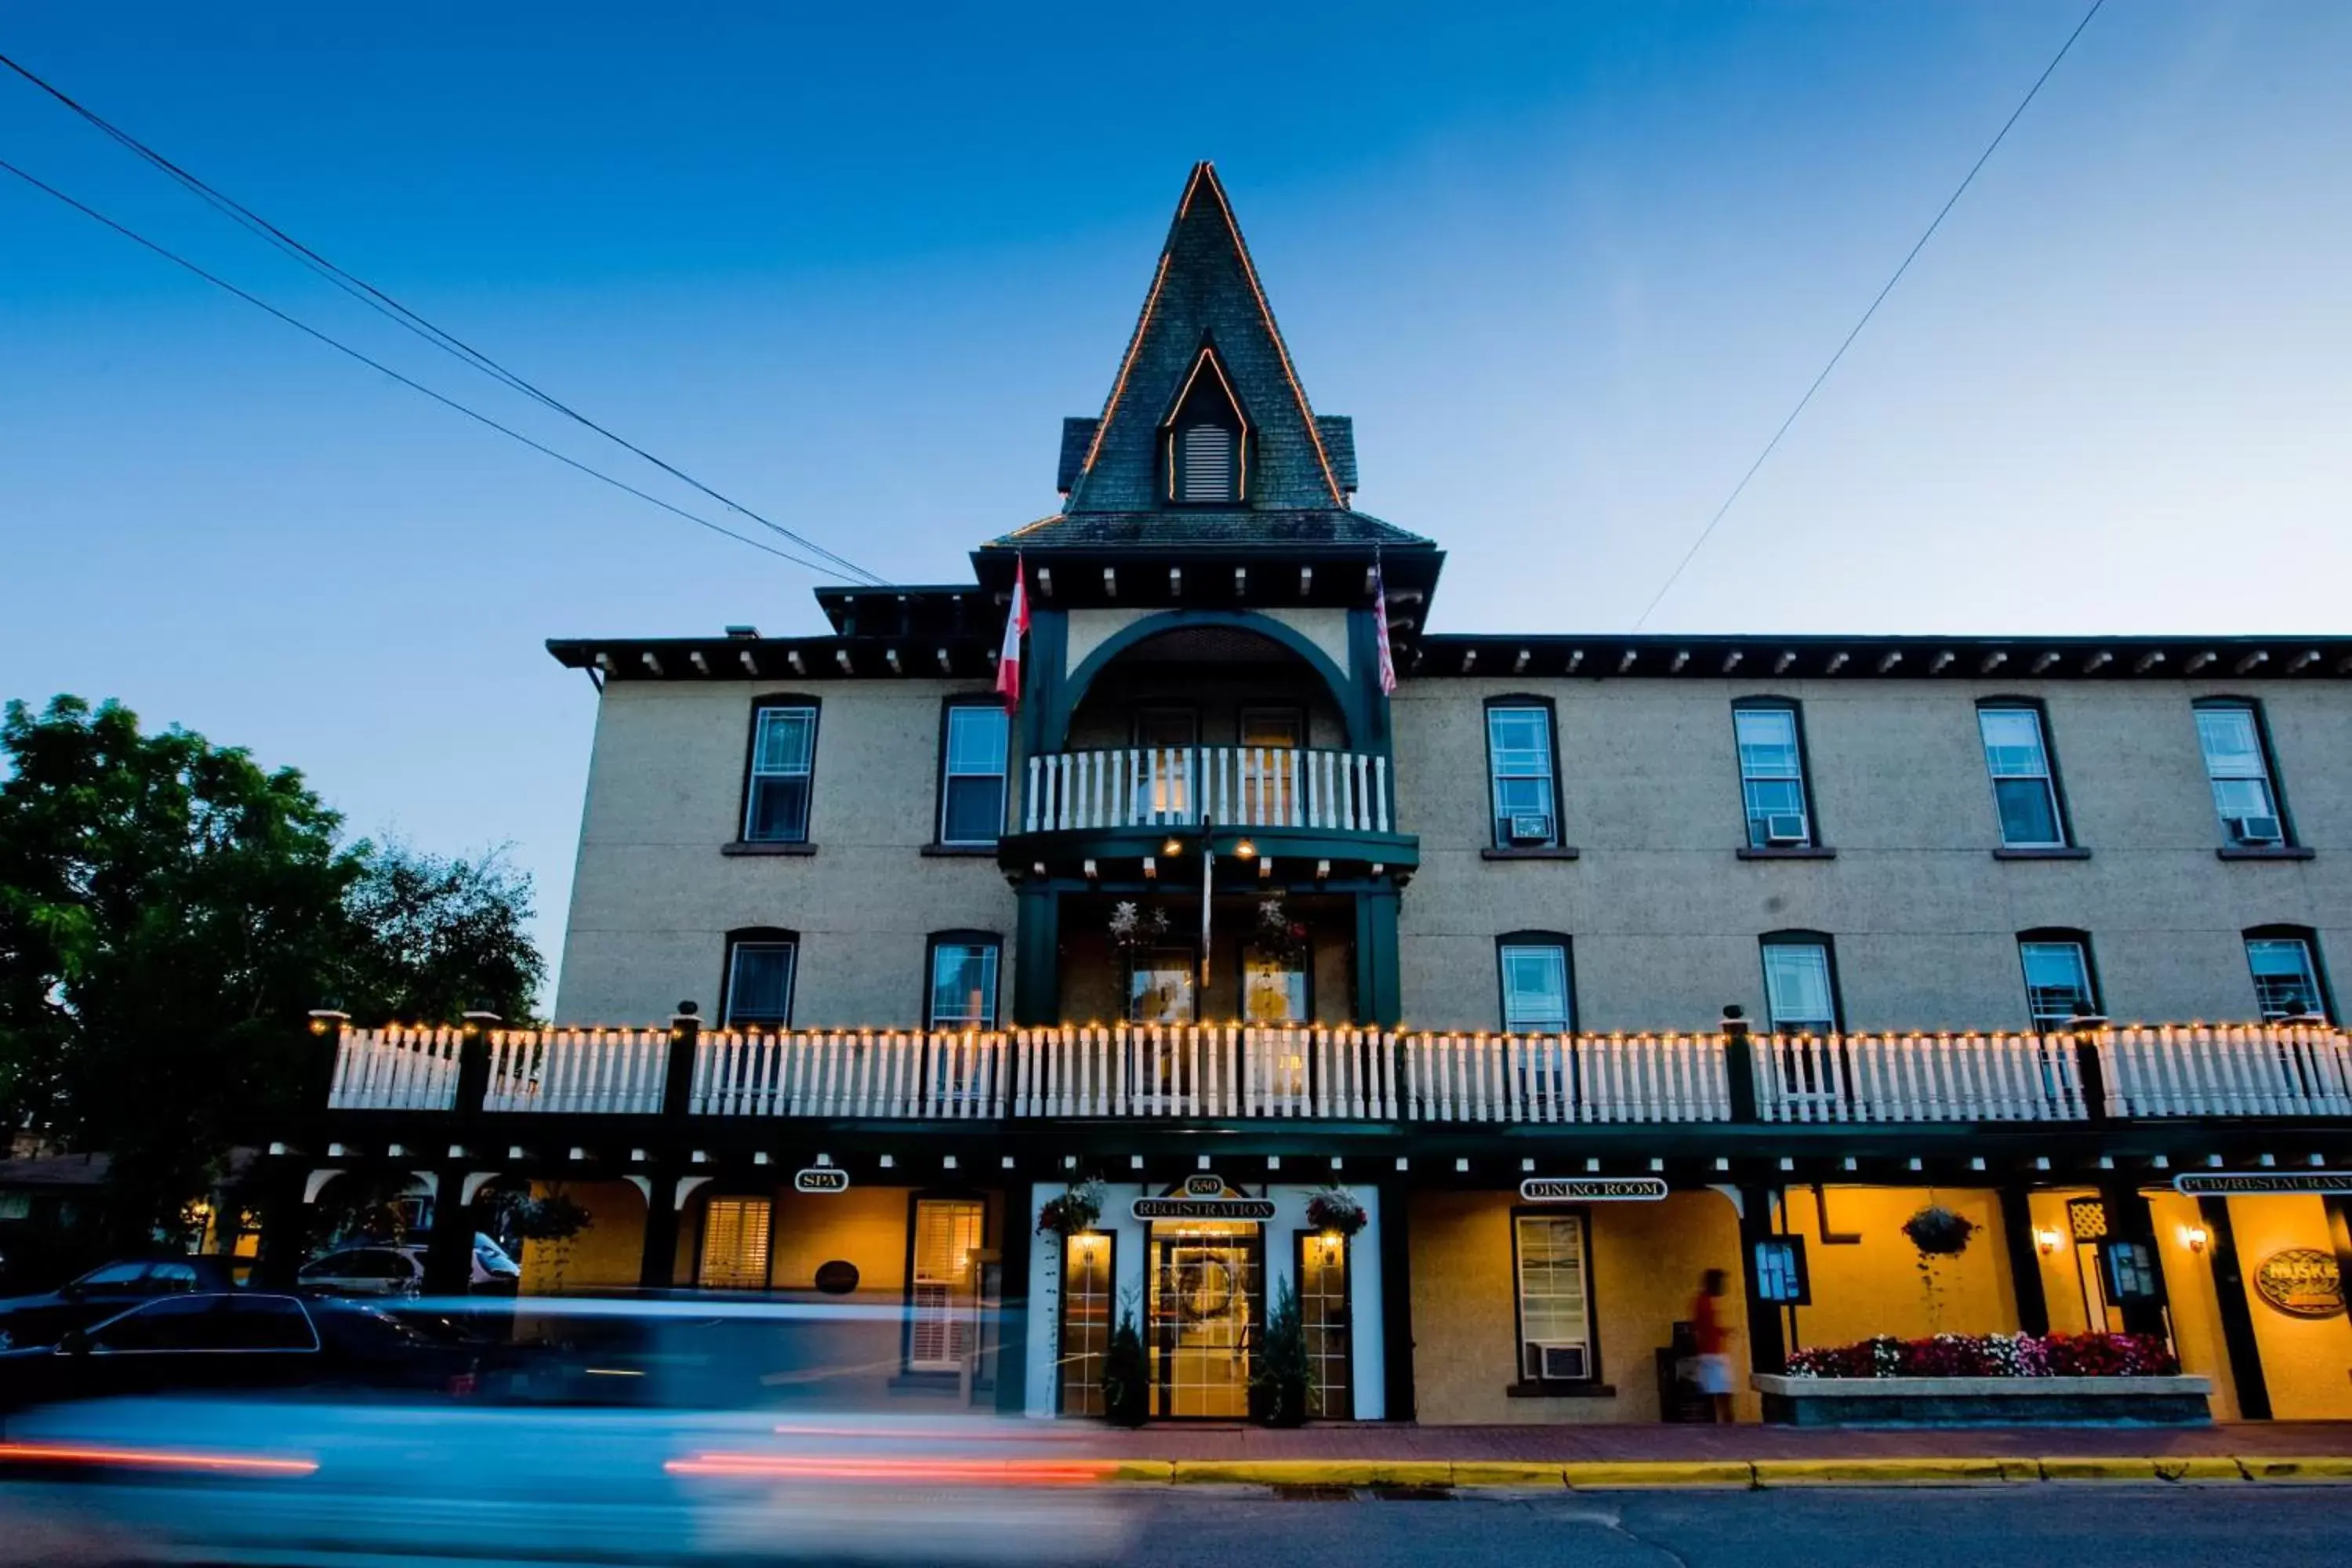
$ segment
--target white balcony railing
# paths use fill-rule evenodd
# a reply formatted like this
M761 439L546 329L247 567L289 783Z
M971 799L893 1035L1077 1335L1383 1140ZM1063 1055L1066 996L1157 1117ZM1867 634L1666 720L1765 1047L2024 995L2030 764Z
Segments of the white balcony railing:
M1717 1034L1511 1036L1333 1026L1116 1024L965 1032L866 1030L703 1031L697 1037L685 1110L698 1116L905 1120L1171 1119L1528 1123L1687 1123L1731 1119L1730 1045ZM2095 1110L2111 1118L2352 1116L2352 1039L2330 1025L2127 1026L2089 1034L1758 1036L1748 1047L1758 1120L1780 1123L2080 1121ZM489 1031L483 1043L483 1111L653 1114L664 1110L672 1031L660 1027ZM396 1027L341 1032L329 1094L331 1108L366 1110L457 1110L462 1031ZM2095 1067L2104 1095L2094 1108L2085 1064Z
M1286 827L1387 834L1391 821L1387 758L1360 753L1282 748L1211 747L1147 747L1044 754L1029 758L1022 816L1024 831L1196 826L1206 816L1220 826L1259 828Z

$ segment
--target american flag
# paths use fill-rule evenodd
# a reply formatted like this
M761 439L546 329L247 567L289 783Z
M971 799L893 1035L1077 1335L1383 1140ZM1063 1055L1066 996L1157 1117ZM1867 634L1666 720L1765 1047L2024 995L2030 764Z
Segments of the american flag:
M1377 561L1373 574L1375 625L1376 628L1379 679L1383 695L1392 695L1398 685L1398 681L1390 637L1383 575Z

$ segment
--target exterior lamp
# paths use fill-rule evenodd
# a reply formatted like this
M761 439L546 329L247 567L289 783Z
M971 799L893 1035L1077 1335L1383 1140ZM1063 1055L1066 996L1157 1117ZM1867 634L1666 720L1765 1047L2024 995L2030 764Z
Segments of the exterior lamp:
M1235 853L1238 858L1245 860L1255 858L1256 850L1253 841L1244 837L1236 845Z
M2182 1226L2179 1229L2179 1239L2192 1252L2202 1252L2210 1239L2209 1230L2201 1226Z
M2060 1232L2053 1228L2041 1227L2034 1230L2033 1237L2039 1251L2045 1256L2053 1255L2058 1251L2063 1239Z
M1179 856L1183 847L1181 840L1171 837L1165 841L1161 847L1161 852L1166 856L1172 858Z

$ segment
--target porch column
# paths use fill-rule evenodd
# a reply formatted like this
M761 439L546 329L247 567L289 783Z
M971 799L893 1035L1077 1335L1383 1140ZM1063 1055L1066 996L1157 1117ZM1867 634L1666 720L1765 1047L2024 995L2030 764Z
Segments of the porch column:
M1014 981L1013 1022L1020 1026L1049 1026L1060 1022L1058 942L1058 892L1048 882L1024 880L1017 889L1016 965Z
M1385 882L1355 897L1356 931L1355 935L1356 1022L1391 1027L1399 1020L1402 1011L1398 933L1399 893L1393 884Z
M1385 1412L1384 1420L1407 1423L1415 1420L1413 1334L1412 1315L1409 1231L1410 1193L1402 1183L1389 1183L1378 1188Z
M639 1286L644 1289L667 1289L675 1286L676 1254L679 1231L679 1209L677 1189L680 1173L677 1166L665 1161L649 1172L650 1186L643 1231Z
M2030 1205L2031 1189L2023 1184L2009 1184L1999 1189L2000 1215L2011 1276L2019 1327L2022 1332L2042 1336L2049 1331L2050 1321L2038 1248L2034 1243Z
M2217 1194L2199 1197L2200 1217L2208 1234L2206 1250L2211 1270L2219 1319L2242 1419L2271 1419L2273 1411L2235 1242L2228 1198Z
M305 1164L290 1161L276 1162L260 1178L255 1207L259 1216L259 1239L251 1281L257 1288L284 1290L292 1289L308 1247L310 1214L304 1197L309 1171Z
M1030 1289L1034 1224L1031 1218L1030 1187L1026 1183L1007 1184L1003 1195L1003 1231L999 1246L999 1317L994 1370L996 1408L1000 1414L1016 1415L1025 1413L1030 1329Z
M1773 1221L1774 1207L1781 1196L1780 1188L1753 1184L1740 1187L1740 1220L1741 1271L1746 1300L1747 1329L1752 1372L1775 1374L1783 1371L1787 1361L1787 1342L1780 1306L1763 1298L1758 1273L1758 1245L1777 1235Z

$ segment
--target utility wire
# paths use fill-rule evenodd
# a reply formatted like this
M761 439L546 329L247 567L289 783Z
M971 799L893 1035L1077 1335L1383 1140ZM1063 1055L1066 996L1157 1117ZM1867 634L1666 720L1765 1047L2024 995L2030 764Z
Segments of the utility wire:
M731 510L835 565L831 574L886 586L885 578L726 495L572 407L325 257L94 111L3 52L1 64L236 222L387 319L501 384L613 442Z
M1682 576L1747 488L1934 235L2105 2L2094 0L2091 5L1881 289L1702 531L1636 620L1632 629L1639 631Z
M841 573L687 510L563 453L412 378L310 325L143 236L2 158L0 171L11 174L130 240L357 362L449 408L588 476L698 525L831 578L841 579Z

